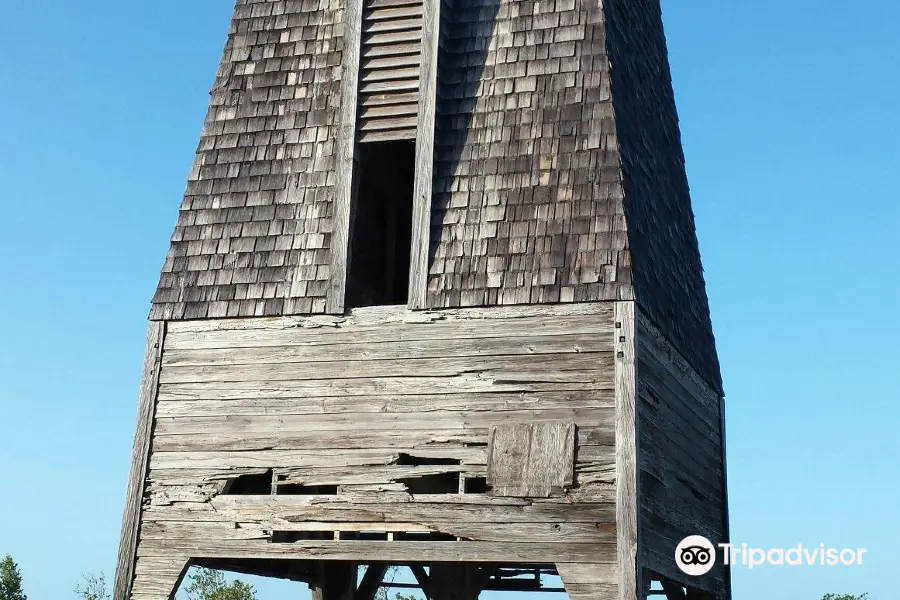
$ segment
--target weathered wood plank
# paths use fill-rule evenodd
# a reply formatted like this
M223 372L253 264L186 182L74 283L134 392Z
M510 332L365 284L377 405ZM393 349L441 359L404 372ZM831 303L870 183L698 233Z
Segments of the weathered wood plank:
M151 443L160 369L166 330L166 322L150 322L148 328L134 439L119 548L113 595L114 600L128 600L135 576L135 566L140 528L141 502L145 490Z
M273 382L188 383L160 385L160 399L168 401L195 400L238 400L258 398L339 397L367 397L412 395L419 396L424 392L435 393L537 393L557 391L607 390L612 386L606 373L597 373L594 377L579 375L575 371L571 377L577 381L562 382L531 381L535 377L515 379L484 376L476 373L444 378L422 377L388 377L342 380L335 379Z
M556 421L574 422L588 426L599 426L614 423L614 410L608 408L564 409L546 410L514 410L498 412L482 411L447 411L443 413L367 413L362 417L354 413L274 416L267 415L245 416L218 415L179 418L157 417L156 426L158 434L262 433L297 431L323 431L336 430L353 431L363 424L371 431L384 430L408 430L419 431L476 428L486 428L497 425L526 422L541 423Z
M157 521L178 520L227 520L236 522L285 523L310 522L340 522L431 523L455 520L472 523L594 523L613 524L615 520L615 505L611 503L590 503L570 504L559 501L534 502L523 499L468 494L452 495L416 495L388 493L387 498L379 497L340 494L331 496L219 496L202 503L188 503L155 506L152 502L146 518Z
M615 529L612 524L590 523L537 523L523 522L501 523L481 523L460 521L449 515L452 520L423 523L347 522L302 522L252 521L248 522L170 521L153 521L148 519L142 532L142 539L149 541L156 540L170 542L195 539L216 542L220 540L271 540L271 531L405 532L422 533L441 533L455 536L467 541L485 541L504 542L512 539L529 540L535 543L615 543Z
M340 330L368 327L383 331L382 325L390 324L403 325L425 325L455 321L514 320L509 327L518 327L516 319L566 317L598 317L586 320L608 329L612 328L613 310L612 303L597 302L593 303L506 306L483 308L479 307L420 311L412 311L403 306L383 306L355 308L347 316L328 316L324 315L306 316L235 318L188 321L178 321L169 323L168 335L178 335L192 332L274 330L294 329L301 328L309 330Z
M385 131L376 131L364 132L359 135L359 143L371 143L383 141L414 139L416 134L414 129L410 128L408 129L397 129Z
M187 552L207 558L302 558L333 560L356 560L362 562L377 560L399 563L439 561L464 562L515 562L538 563L562 560L571 563L610 563L615 561L616 554L615 543L536 543L459 541L437 542L404 541L396 542L343 540L339 541L320 541L306 540L294 543L272 543L262 540L227 540L215 541L191 539L187 540L167 540L157 546L148 544L139 548L139 556L157 556L172 552Z
M606 600L618 597L618 585L619 577L617 565L613 563L604 564L600 563L595 564L585 563L557 563L556 566L570 599L575 600Z
M391 323L340 327L278 327L270 329L225 329L171 333L167 345L167 350L213 349L277 347L331 344L373 344L439 340L502 338L534 338L537 343L546 336L612 335L611 324L604 319L594 319L575 316L524 316L513 321L501 320L493 321L476 319L461 321L450 319L419 323L402 323L387 327ZM503 330L497 331L502 324Z
M616 351L615 372L616 396L616 479L618 487L617 509L618 595L619 600L632 600L638 596L639 575L641 571L638 561L638 502L639 494L637 465L638 447L636 377L636 350L635 307L633 302L617 302L615 308L615 347Z
M167 366L161 370L160 384L203 383L223 383L264 381L268 383L284 381L373 378L381 376L398 377L422 377L445 378L475 373L489 377L560 383L590 381L603 372L609 373L613 367L611 353L584 354L580 353L481 357L456 356L430 359L391 359L288 363L278 362L248 365L205 365Z
M321 431L297 431L257 433L199 433L158 435L154 437L153 452L291 450L314 449L343 449L384 448L416 454L419 449L460 448L486 445L489 439L489 429L485 427L473 428L425 431L403 429L388 431L366 431L359 433L355 430ZM577 434L581 441L578 454L579 461L594 460L605 457L614 445L615 439L614 427L612 423L602 426L580 427Z
M415 3L403 6L384 8L366 8L364 12L364 19L371 21L393 20L403 18L421 17L423 12L421 3Z
M401 453L393 449L371 449L343 450L272 450L249 452L154 452L151 457L151 469L214 468L250 467L275 468L381 466L396 465ZM419 449L416 453L418 458L445 459L457 459L464 465L473 464L482 465L486 464L486 449L477 448ZM437 465L433 467L439 472L454 471L455 465ZM422 467L403 465L397 465L407 467L411 472Z
M392 56L385 58L367 58L362 61L362 69L367 70L395 69L399 67L418 67L421 59L419 53L412 53L396 56ZM367 116L364 110L360 116ZM415 106L413 102L412 106Z
M202 416L226 413L233 416L252 415L287 415L337 413L425 413L449 411L470 411L477 412L492 411L576 408L614 408L614 396L611 389L593 389L530 392L462 394L377 395L362 397L318 397L300 396L292 398L244 398L225 400L198 400L194 399L176 400L161 398L158 404L156 414L160 417L179 417Z
M392 18L387 17L382 20L374 19L370 18L377 13L366 13L363 30L364 35L384 32L414 30L420 31L422 23L421 16L411 16L408 18L402 18L402 16L396 16Z
M422 61L419 79L421 83L415 158L416 174L414 186L413 225L408 300L409 308L422 309L426 307L426 291L428 271L433 175L437 90L437 80L441 14L441 0L423 0L422 39Z
M488 454L488 484L492 486L495 495L504 496L549 497L553 491L560 491L574 484L575 424L566 422L551 422L547 423L518 423L491 426Z
M421 53L421 40L402 43L376 45L364 47L362 51L362 59L370 59L376 57L386 57L399 56L413 54L417 56Z
M529 339L518 336L503 337L501 332L496 332L497 337L481 338L461 338L445 340L420 340L386 341L368 344L351 341L347 343L309 343L284 346L244 347L230 348L168 349L162 363L168 367L252 364L343 361L363 360L370 361L389 359L434 359L477 356L518 356L527 355L601 353L612 354L612 346L606 337L593 333L535 336Z
M354 164L356 141L357 113L357 96L359 89L359 65L362 30L362 2L351 2L344 7L343 42L340 85L341 93L340 119L335 147L336 158L334 172L336 176L333 225L331 236L330 258L326 312L332 314L343 314L344 310L346 282L349 264L348 257L349 248Z

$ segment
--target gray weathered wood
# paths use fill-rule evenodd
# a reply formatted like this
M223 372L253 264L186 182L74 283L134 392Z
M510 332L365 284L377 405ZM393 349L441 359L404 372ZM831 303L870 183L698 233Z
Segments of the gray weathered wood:
M358 561L434 561L607 563L615 561L616 529L615 388L612 307L519 307L426 313L394 308L356 311L341 317L254 319L171 324L162 361L157 414L140 556L184 555L227 560L293 558ZM498 498L486 493L467 493L467 481L486 486L491 426L530 425L529 445L552 451L532 454L527 482L541 481L540 498ZM242 475L263 475L270 472L277 495L231 496L229 482ZM418 531L455 541L415 541L408 538ZM385 541L364 541L352 538L378 531Z
M408 302L410 308L423 309L426 305L426 280L428 272L434 159L437 91L438 53L440 34L440 0L423 0L422 47L422 60L419 78L420 90L415 162L416 170L412 224L411 263L410 268Z
M619 600L633 600L637 598L640 569L638 554L638 500L639 496L637 467L638 439L636 412L637 408L636 385L636 351L635 308L633 302L617 302L616 306L615 323L615 350L616 354L615 369L616 397L616 445L617 515L616 528L618 536L618 550Z
M556 567L562 580L569 598L573 600L612 600L618 597L618 571L616 563L557 563Z
M113 600L128 600L134 579L136 554L140 527L141 505L150 459L150 449L158 384L166 326L164 322L150 322L148 329L133 448L128 483L113 594Z
M340 121L335 146L335 192L333 225L331 236L330 261L326 312L332 314L343 314L344 310L346 281L349 270L349 253L351 218L353 195L354 160L356 148L357 110L357 94L359 86L359 66L361 39L362 2L348 2L344 8L344 47L342 55L340 88L341 92Z
M487 477L495 495L521 497L549 497L554 490L561 491L574 484L575 427L574 423L550 422L546 423L520 423L492 426L488 454Z
M154 556L169 552L192 553L209 558L280 558L284 559L307 558L327 560L357 560L364 562L375 560L397 563L405 563L427 561L533 563L541 564L556 556L562 556L571 563L610 563L615 561L616 552L615 543L484 542L476 541L404 541L400 542L347 540L335 541L304 540L294 543L273 543L263 539L199 540L195 538L168 539L163 546L139 548L139 557Z

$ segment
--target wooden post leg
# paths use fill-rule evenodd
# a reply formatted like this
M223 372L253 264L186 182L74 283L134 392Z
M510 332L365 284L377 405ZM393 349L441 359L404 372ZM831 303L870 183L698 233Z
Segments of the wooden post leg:
M620 598L619 581L615 564L587 564L557 563L556 566L570 600L636 600L632 598Z
M317 580L310 585L313 600L354 600L357 580L357 564L341 561L323 561L319 566Z
M477 600L479 596L486 579L483 572L478 566L460 563L433 563L430 568L430 574L428 579L429 589L428 593L431 600Z
M136 564L134 581L129 593L123 600L137 599L142 600L169 600L173 599L185 576L189 566L189 560L185 558L172 556L173 557L143 557ZM120 600L119 596L114 600Z

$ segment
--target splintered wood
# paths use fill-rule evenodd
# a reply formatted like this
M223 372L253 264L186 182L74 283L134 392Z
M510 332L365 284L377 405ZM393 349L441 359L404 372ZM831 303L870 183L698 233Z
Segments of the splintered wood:
M152 581L154 560L170 556L214 560L304 558L357 561L422 561L614 563L615 559L615 421L612 306L587 305L564 307L448 310L435 313L413 313L401 308L359 309L347 318L287 318L170 323L160 362L154 427L137 553L136 580Z
M550 497L552 492L560 493L574 484L575 425L570 423L540 423L492 426L488 454L487 481L495 496L534 497Z

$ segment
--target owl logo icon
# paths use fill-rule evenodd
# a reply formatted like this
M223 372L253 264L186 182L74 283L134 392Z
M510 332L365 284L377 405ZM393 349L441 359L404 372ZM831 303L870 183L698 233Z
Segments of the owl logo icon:
M714 567L716 560L715 546L703 536L689 536L679 543L675 552L676 563L681 571L690 576L700 576L706 574Z

